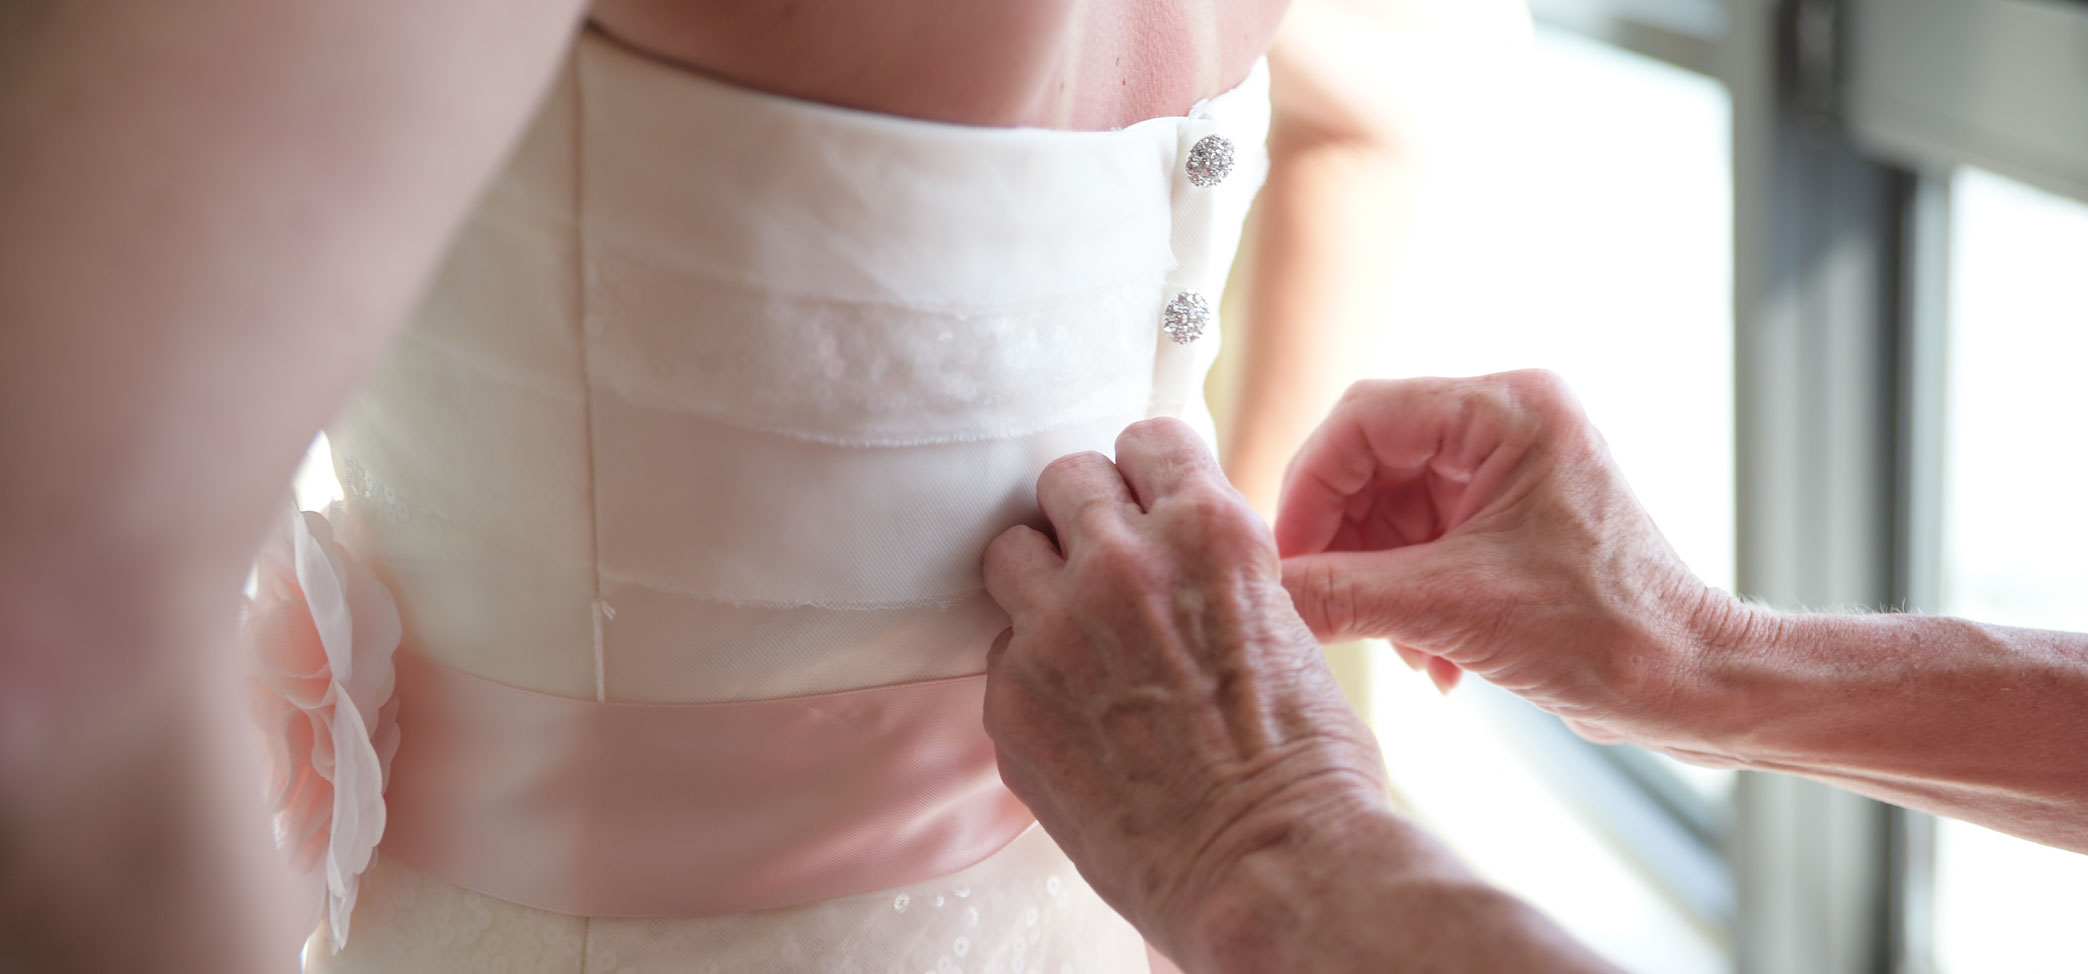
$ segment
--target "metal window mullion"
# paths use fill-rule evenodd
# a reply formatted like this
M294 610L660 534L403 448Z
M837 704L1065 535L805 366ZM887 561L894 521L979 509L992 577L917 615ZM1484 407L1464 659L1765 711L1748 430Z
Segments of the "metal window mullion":
M1905 611L1934 612L1941 607L1948 364L1951 193L1949 172L1925 172L1918 176L1902 200L1901 338L1899 344L1898 488L1894 592ZM1887 902L1893 974L1932 974L1933 970L1933 886L1936 821L1928 814L1894 808L1888 822L1891 873Z
M1907 454L1902 354L1907 200L1917 184L1912 174L1872 160L1848 140L1834 114L1840 5L1826 0L1741 0L1732 6L1723 67L1734 104L1737 574L1741 593L1786 608L1888 607L1903 598ZM1899 962L1898 812L1888 807L1809 780L1749 773L1737 785L1732 847L1737 907L1736 967L1741 974L1889 974Z
M1725 29L1725 0L1530 0L1531 13L1536 21L1689 70L1706 74L1715 73L1717 39Z

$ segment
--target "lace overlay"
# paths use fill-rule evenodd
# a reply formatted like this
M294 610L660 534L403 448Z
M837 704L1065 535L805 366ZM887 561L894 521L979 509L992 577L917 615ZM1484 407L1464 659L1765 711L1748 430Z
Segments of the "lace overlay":
M1096 896L1042 831L1034 828L987 862L940 880L803 907L697 920L587 919L537 911L452 886L381 858L366 875L353 923L356 934L340 954L329 954L322 929L311 943L307 970L317 974L752 974L756 972L846 972L856 974L1142 974L1147 970L1144 943L1132 928Z
M583 974L587 919L528 910L418 873L381 856L363 877L353 924L355 934L340 953L329 952L325 928L315 933L306 948L306 971L322 974Z

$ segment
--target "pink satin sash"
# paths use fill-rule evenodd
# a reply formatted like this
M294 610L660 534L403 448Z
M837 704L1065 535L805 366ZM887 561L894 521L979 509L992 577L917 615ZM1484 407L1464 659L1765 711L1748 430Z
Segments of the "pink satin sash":
M400 743L386 795L387 821L379 851L413 868L499 898L560 913L610 918L719 915L814 902L946 875L981 861L1020 835L1034 820L999 780L992 744L981 728L984 675L784 699L688 705L605 703L535 693L486 680L402 651L397 655Z

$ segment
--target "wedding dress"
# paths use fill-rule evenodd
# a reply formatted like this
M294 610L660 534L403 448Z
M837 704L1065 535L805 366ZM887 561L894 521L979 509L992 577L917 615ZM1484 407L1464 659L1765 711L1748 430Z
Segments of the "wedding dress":
M386 782L332 780L334 850L350 828L376 842L375 857L325 855L342 923L325 922L306 949L309 971L619 974L720 971L1144 972L1146 949L1000 785L978 720L985 652L1007 620L981 589L979 556L1006 526L1036 519L1034 478L1056 456L1109 446L1128 422L1166 413L1207 428L1200 386L1217 348L1215 309L1247 209L1265 173L1266 72L1188 112L1103 133L986 128L911 120L797 101L712 81L589 32L581 35L526 137L465 230L417 319L329 435L346 502L317 536L301 535L298 567L347 581L345 619L387 596L394 622L357 621L356 641L397 638L395 686L339 693L376 745L337 739L317 749L342 777L366 751L389 763Z

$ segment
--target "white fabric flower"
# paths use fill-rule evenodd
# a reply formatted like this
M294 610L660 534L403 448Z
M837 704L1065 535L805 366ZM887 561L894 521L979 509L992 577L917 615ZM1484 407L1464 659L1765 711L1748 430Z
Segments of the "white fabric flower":
M392 596L369 569L353 560L335 541L329 518L313 512L295 512L257 562L257 588L242 630L253 662L253 706L269 749L272 771L270 795L278 839L338 952L346 942L360 874L368 868L385 825L383 794L398 741L393 658L401 639L401 624ZM338 503L327 512L338 519Z

